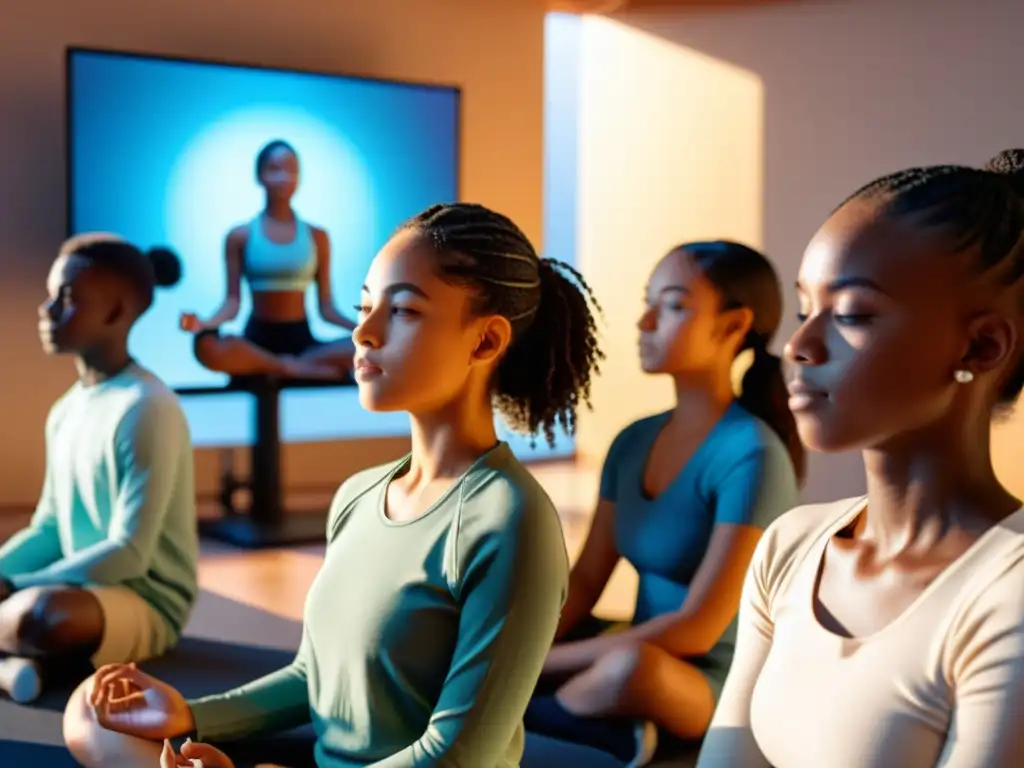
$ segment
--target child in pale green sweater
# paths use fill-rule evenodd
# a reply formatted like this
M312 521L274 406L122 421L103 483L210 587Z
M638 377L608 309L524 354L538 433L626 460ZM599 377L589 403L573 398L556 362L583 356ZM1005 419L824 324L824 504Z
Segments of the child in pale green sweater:
M567 585L567 557L559 519L548 496L495 434L494 405L512 426L551 437L558 424L573 429L577 404L585 401L599 354L587 293L556 263L540 259L523 233L508 219L477 205L437 205L414 218L383 247L368 272L354 338L360 402L367 410L410 412L412 453L396 462L357 474L344 483L332 505L325 562L307 597L302 644L292 665L236 690L190 702L169 686L125 665L102 669L73 696L65 716L65 738L74 755L86 766L160 764L160 740L185 736L227 743L311 721L317 734L314 759L320 768L456 768L516 768L524 749L523 715L554 635ZM229 768L233 761L218 748L190 742L179 755L166 745L162 765L188 765L187 759L201 759L205 768Z
M50 674L87 674L82 665L135 661L159 655L175 644L196 598L198 553L191 445L186 421L174 392L130 359L127 337L136 319L152 305L155 286L175 284L181 272L176 256L160 249L145 255L134 246L107 234L75 237L63 246L47 279L47 297L39 310L39 334L46 353L74 355L80 378L51 409L46 426L46 465L43 491L31 523L0 547L0 688L20 703L34 699Z

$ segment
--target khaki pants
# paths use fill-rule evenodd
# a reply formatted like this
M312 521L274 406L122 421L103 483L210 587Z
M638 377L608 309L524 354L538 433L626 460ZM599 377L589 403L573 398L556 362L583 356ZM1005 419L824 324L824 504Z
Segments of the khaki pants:
M96 669L107 664L137 662L161 656L175 644L176 640L166 622L144 599L131 589L119 586L96 586L87 588L100 604L104 619L104 630L100 645L91 660Z

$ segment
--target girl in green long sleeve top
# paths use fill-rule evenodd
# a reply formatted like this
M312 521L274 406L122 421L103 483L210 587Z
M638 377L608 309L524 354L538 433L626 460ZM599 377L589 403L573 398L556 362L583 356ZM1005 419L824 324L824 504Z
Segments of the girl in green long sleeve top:
M87 766L109 764L140 745L112 737L111 731L154 740L194 733L197 739L227 742L312 721L317 732L316 761L321 768L460 766L503 768L518 766L523 747L522 716L553 638L567 584L567 560L560 524L549 498L495 434L492 402L512 426L533 433L562 424L573 427L577 400L584 399L599 355L586 291L565 276L562 265L539 259L526 237L511 221L478 205L434 206L405 224L375 259L367 277L355 340L360 401L369 410L406 410L411 414L412 454L395 463L359 473L343 484L332 505L325 562L306 599L302 645L291 666L234 691L188 703L169 687L131 668L109 667L96 674L84 715L81 690L70 704L64 733L73 752ZM231 765L229 757L202 744L188 744L182 755L202 759L206 768ZM122 696L124 678L142 690Z

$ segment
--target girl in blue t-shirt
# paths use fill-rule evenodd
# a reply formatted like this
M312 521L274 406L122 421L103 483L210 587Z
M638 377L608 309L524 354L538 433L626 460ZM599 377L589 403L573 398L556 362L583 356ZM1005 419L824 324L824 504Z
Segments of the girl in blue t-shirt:
M612 443L605 462L594 519L581 556L572 571L568 597L540 686L527 714L527 729L599 748L640 765L654 753L659 733L683 740L698 740L706 731L732 658L734 626L744 575L762 531L772 520L795 505L805 460L788 404L779 359L767 350L782 316L781 290L774 268L762 254L734 242L685 243L667 254L650 275L640 327L639 353L644 372L673 376L677 396L675 409L641 419L625 428ZM614 627L589 615L621 557L638 571L639 585L632 623ZM740 394L735 396L734 379L741 357L748 360Z

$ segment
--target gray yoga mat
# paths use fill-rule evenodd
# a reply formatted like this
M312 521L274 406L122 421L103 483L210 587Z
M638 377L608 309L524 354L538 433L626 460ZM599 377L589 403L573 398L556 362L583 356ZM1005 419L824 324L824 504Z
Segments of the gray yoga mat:
M208 592L202 592L198 600L192 618L178 647L165 657L143 665L147 671L177 687L189 698L230 689L290 663L301 639L301 624ZM32 707L23 707L6 700L0 700L0 768L75 768L76 764L64 747L61 732L62 712L71 692L69 688L50 692ZM621 762L601 752L529 734L522 766L528 768L623 768ZM298 730L248 745L243 756L231 750L239 759L278 760L292 768L306 768L312 736L310 728ZM685 764L672 760L662 765L677 767ZM301 756L283 761L296 753Z

